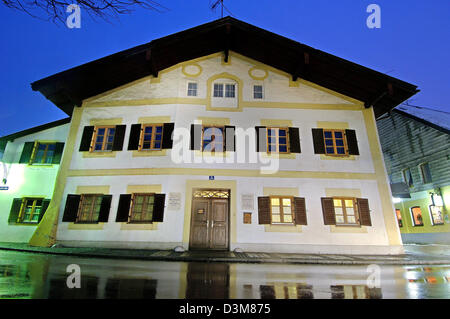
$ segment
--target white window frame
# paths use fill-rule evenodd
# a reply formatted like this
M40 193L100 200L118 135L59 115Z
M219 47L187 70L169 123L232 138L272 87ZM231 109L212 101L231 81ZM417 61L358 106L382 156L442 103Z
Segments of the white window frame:
M263 100L265 97L264 86L261 84L254 84L253 87L253 99L256 100ZM255 93L255 87L257 87L257 86L261 87L261 96L260 98L256 98L255 95L256 91Z
M222 81L221 80L214 82L212 85L212 98L217 99L228 99L233 100L231 99L236 99L238 94L238 83L229 81ZM234 88L234 96L232 97L227 96L227 87L228 85L232 85ZM216 85L220 85L222 88L221 93L222 91L222 96L215 96L215 87Z
M194 81L188 81L187 84L186 91L186 95L189 97L197 97L198 95L198 83ZM190 90L189 85L191 84L195 84L196 88L195 86L195 95L190 95L189 92L193 90Z

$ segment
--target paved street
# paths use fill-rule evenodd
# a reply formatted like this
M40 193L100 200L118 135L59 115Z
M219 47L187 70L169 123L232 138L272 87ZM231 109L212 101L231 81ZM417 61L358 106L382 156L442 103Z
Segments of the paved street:
M0 255L0 298L165 298L169 299L188 298L246 298L253 299L288 298L292 299L305 298L327 299L332 298L394 298L398 299L411 298L450 298L450 265L409 265L405 266L389 265L372 266L369 270L366 265L315 265L228 263L179 262L127 260L62 256L1 250ZM67 278L70 274L66 272L67 266L72 264L79 265L81 273L81 288L68 289L66 282ZM379 268L379 288L367 287L369 275L373 274Z

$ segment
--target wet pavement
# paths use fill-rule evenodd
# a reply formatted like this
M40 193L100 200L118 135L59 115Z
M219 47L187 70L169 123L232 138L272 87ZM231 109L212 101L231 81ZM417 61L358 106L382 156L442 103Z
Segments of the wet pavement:
M237 298L254 299L339 299L343 298L358 299L376 299L380 298L399 299L436 298L450 299L450 265L370 265L323 265L261 264L210 262L212 263L190 262L126 260L64 256L11 251L0 251L0 298L101 298L192 299L202 298L217 299L233 299ZM81 288L68 288L66 279L74 273L66 271L69 265L79 265L81 284ZM73 283L73 275L68 281Z

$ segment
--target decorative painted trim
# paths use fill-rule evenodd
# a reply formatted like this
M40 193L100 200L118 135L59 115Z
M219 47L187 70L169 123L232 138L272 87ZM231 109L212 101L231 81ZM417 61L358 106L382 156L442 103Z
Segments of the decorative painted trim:
M265 68L262 66L254 66L248 70L248 73L250 77L254 80L262 81L266 79L269 75L269 71ZM265 73L265 75L263 76L256 76L251 73L254 71L258 71L256 70L264 71Z
M221 111L238 112L242 112L243 90L243 82L240 78L236 76L226 72L221 72L223 73L216 74L207 79L207 91L206 106L206 110L211 111ZM238 94L237 102L238 104L236 108L224 107L212 107L212 84L215 80L224 78L229 79L237 82L238 86L237 94Z
M80 185L82 186L77 186L76 190L76 194L109 194L110 192L110 185L90 186L86 186Z
M104 223L87 224L81 223L80 224L74 223L70 223L67 225L67 229L72 230L103 230Z
M185 76L193 78L200 76L202 73L203 69L199 64L195 63L189 63L187 64L183 64L181 67L181 71ZM193 74L186 72L186 68L190 66L194 66L198 68L198 72Z
M264 225L264 231L267 232L290 233L302 233L302 226L300 225Z

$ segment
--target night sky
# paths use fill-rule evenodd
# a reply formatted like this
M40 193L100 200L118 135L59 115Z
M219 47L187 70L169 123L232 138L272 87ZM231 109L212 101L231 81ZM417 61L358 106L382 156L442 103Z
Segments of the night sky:
M410 100L410 104L450 111L450 21L450 0L426 0L345 0L285 1L262 0L256 1L224 0L233 17L329 53L398 78L418 86L421 91ZM162 13L140 9L109 22L98 20L94 21L86 14L81 13L81 29L69 29L64 25L32 18L24 13L9 9L0 4L1 70L1 92L0 136L66 117L64 113L39 93L32 91L30 83L50 75L140 44L220 18L220 9L213 13L209 8L209 0L157 0L170 10ZM381 6L381 29L369 29L366 25L367 14L366 9L371 2ZM231 15L225 11L224 15Z

